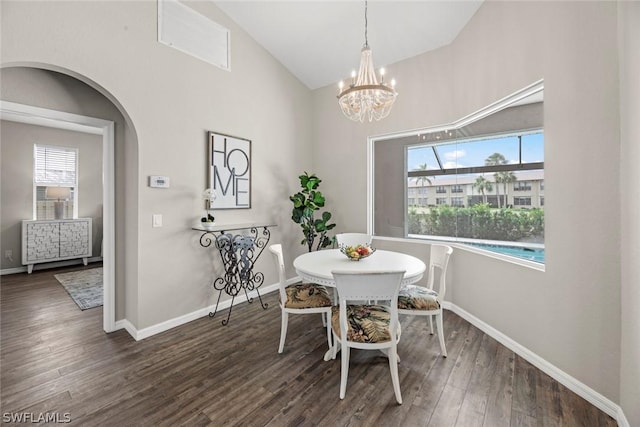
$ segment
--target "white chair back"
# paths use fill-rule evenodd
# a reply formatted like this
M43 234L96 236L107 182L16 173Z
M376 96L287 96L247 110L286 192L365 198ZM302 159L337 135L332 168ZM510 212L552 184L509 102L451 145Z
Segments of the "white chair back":
M371 245L372 237L370 234L362 233L342 233L336 235L336 239L339 246L351 246L364 245L369 246Z
M438 289L436 289L440 298L444 298L446 290L446 277L447 269L450 257L453 251L453 247L446 245L432 244L431 247L428 276L428 288L434 290L434 286L437 276L438 285Z
M279 279L279 287L280 301L284 304L285 301L287 301L287 297L285 289L286 287L286 275L282 245L280 244L274 244L269 246L269 251L273 254L276 261L278 271Z
M378 271L365 273L349 271L333 271L332 273L335 280L339 299L341 337L346 340L347 334L346 305L351 301L356 301L359 303L366 300L375 301L379 304L385 305L389 304L391 316L390 330L391 336L391 340L395 343L397 339L396 334L398 327L398 303L397 305L398 294L405 271Z

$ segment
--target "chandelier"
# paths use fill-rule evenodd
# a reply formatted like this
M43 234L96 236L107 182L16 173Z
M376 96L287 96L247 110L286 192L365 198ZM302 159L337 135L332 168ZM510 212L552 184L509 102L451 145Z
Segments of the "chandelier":
M354 69L351 75L351 83L345 88L342 80L339 84L338 102L344 115L351 120L363 122L366 116L369 122L387 117L397 96L395 89L395 79L389 85L384 82L384 69L380 69L380 82L378 82L373 65L372 52L368 44L367 33L368 26L367 17L367 3L365 0L365 43L361 51L360 67L357 76Z

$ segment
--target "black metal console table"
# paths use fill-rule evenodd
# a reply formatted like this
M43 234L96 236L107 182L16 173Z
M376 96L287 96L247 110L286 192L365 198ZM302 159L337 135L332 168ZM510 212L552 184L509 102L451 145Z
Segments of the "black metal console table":
M214 317L217 312L221 296L223 291L232 298L226 320L222 320L222 325L228 324L235 297L243 290L249 303L253 303L253 298L249 298L248 292L253 291L257 293L262 308L267 309L268 305L262 301L259 290L264 281L264 274L253 270L255 263L269 242L270 236L269 228L276 225L269 223L249 223L245 224L216 225L206 229L202 226L193 227L193 230L204 232L199 239L202 247L210 247L215 241L215 246L219 251L225 271L224 277L219 277L214 280L213 286L219 293L214 311L209 313L209 317ZM245 233L231 233L246 230Z

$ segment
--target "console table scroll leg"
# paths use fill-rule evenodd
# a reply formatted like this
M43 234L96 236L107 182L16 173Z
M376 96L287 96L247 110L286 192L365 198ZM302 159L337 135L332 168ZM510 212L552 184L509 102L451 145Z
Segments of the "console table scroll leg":
M217 312L218 307L222 292L220 290L218 297L214 311L209 313L209 317L213 318Z
M260 303L263 309L266 310L268 308L268 304L267 304L262 301L261 296L258 289L256 288L255 290L257 294L260 301Z
M253 297L250 298L248 294L247 290L245 286L243 286L243 290L244 290L247 301L247 302L251 304L253 301Z
M236 295L232 296L231 304L228 311L227 319L223 320L222 321L222 325L224 326L228 325L230 317L231 312L233 307L233 303L235 298L235 296Z

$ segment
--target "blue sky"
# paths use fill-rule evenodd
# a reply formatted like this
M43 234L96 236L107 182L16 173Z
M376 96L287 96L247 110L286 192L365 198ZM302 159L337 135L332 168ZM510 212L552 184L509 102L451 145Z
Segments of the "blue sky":
M437 146L436 149L444 168L479 166L484 165L487 157L494 153L502 153L509 163L518 163L519 152L517 136L480 140L468 142L460 142ZM523 135L522 152L522 162L524 163L544 161L544 138L542 133ZM426 163L429 169L438 169L438 165L432 150L430 146L426 147L409 147L407 163L409 171L417 169L419 165Z

